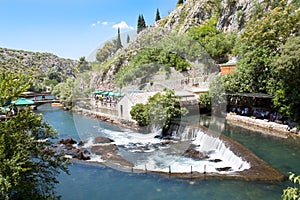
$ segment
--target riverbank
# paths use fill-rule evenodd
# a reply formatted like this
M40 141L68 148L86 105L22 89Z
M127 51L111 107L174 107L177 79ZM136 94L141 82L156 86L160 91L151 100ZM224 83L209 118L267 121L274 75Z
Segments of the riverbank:
M198 127L188 127L189 130L195 129L194 132L201 130L203 131L216 140L222 141L225 146L237 156L246 162L250 164L251 168L240 171L230 172L230 170L218 173L212 172L206 172L206 170L196 168L195 166L191 166L190 172L178 172L174 171L173 166L169 165L169 171L160 171L148 169L146 164L144 170L136 166L132 163L119 155L117 154L118 147L115 143L99 144L96 143L91 146L91 151L93 154L101 156L102 161L97 164L107 166L119 169L123 171L142 173L150 173L163 174L170 177L187 178L212 178L233 179L237 179L249 181L278 182L284 180L284 175L262 160L240 144L227 137L202 127L196 126ZM135 122L126 120L125 121L117 117L95 111L83 109L73 109L78 113L87 116L100 119L107 122L125 127L132 128L137 125ZM172 146L172 140L167 144ZM124 149L127 145L121 145ZM164 144L163 139L160 144ZM97 161L92 162L96 165ZM91 162L87 160L87 164ZM117 155L115 157L111 155Z
M135 120L126 120L113 115L107 114L97 111L89 110L77 107L75 107L72 111L78 114L79 114L90 117L99 119L103 121L127 128L129 128L135 130L139 130L140 128Z
M257 131L270 135L283 138L293 137L300 138L300 134L291 129L288 125L281 124L260 119L257 119L245 116L242 116L230 113L227 113L226 119L229 124L235 125L253 131Z

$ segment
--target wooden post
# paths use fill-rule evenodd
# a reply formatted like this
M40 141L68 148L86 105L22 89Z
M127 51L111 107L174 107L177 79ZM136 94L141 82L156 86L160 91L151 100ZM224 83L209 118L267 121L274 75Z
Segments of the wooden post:
M204 165L204 174L206 174L206 165Z
M192 169L192 165L191 168L191 175L193 173Z
M169 166L169 174L171 174L171 166Z

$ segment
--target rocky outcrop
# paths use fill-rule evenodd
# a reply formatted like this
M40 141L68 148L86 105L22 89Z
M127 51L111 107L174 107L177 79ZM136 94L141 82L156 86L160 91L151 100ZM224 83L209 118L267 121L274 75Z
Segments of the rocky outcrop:
M94 154L101 156L101 159L104 160L105 164L106 165L114 167L129 169L130 169L135 165L119 155L118 154L119 147L115 144L112 144L113 140L100 136L96 138L95 137L94 142L95 143L91 148L91 152Z
M66 139L62 139L58 141L59 146L56 148L60 148L63 153L67 156L69 156L76 159L81 160L90 160L90 152L85 148L83 148L83 144L84 145L82 141L78 143L78 146L76 141L72 138L68 138Z
M16 71L20 72L24 71L27 75L31 73L36 76L40 75L44 77L46 76L50 79L55 79L59 82L64 81L68 77L75 77L76 73L75 75L77 65L77 61L74 60L61 58L53 54L49 53L32 52L28 51L21 50L17 50L5 48L0 48L0 66L4 69L8 69L12 72Z
M205 155L200 152L196 150L193 147L189 147L184 153L183 155L186 157L191 158L195 160L201 160L209 158L209 156Z
M149 26L138 34L135 39L130 42L127 46L117 52L112 59L113 59L109 68L105 73L103 71L100 81L96 84L100 88L114 89L115 85L111 85L114 79L114 75L124 66L128 65L132 57L136 55L139 50L152 45L156 44L168 35L173 33L186 34L192 26L200 26L208 19L209 19L214 15L220 16L217 20L217 27L220 31L227 32L241 32L244 28L247 22L255 12L258 12L258 5L262 11L267 10L268 3L262 5L262 2L269 2L265 0L259 0L255 1L249 0L223 0L219 1L203 0L186 0L184 4L176 7L168 16L161 19L154 24Z

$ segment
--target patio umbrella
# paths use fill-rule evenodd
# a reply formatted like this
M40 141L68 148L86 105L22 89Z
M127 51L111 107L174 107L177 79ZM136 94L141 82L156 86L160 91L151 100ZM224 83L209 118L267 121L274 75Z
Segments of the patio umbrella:
M33 104L35 103L31 100L29 100L24 98L20 98L14 101L12 101L12 105L13 104L17 106L34 105Z

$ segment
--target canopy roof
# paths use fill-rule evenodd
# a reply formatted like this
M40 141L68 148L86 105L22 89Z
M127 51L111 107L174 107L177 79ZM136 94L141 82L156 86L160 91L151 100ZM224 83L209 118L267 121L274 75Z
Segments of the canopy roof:
M107 96L112 96L119 97L124 96L124 93L120 92L106 91L96 90L92 93L95 94Z
M28 105L32 105L35 103L31 100L29 100L24 98L20 98L14 101L12 101L12 105L13 104L17 106Z

